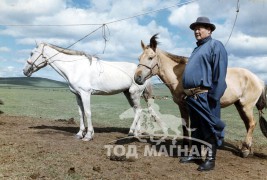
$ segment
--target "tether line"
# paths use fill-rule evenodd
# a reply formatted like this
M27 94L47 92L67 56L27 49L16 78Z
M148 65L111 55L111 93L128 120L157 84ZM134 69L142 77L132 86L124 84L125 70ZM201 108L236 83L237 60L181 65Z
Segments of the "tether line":
M227 41L224 46L226 46L228 43L231 37L236 23L239 11L239 0L237 0L236 14L233 26L231 32Z
M71 24L42 24L44 25L39 24L33 25L35 24L0 24L0 26L7 26L20 27L18 26L25 27L34 27L38 26L43 27L47 26L52 27L56 27L73 26L94 26L101 25L101 26L118 22L123 21L134 18L145 15L152 13L153 13L168 9L178 6L189 4L193 2L197 1L199 0L190 0L192 1L183 2L185 3L180 3L169 6L154 10L149 11L139 14L132 16L127 17L104 23L89 23Z

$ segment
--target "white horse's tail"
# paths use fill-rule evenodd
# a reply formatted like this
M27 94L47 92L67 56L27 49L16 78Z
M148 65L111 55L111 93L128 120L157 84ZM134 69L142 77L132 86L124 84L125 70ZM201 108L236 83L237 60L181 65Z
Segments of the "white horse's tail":
M267 88L265 87L264 87L261 95L259 99L256 104L256 106L259 112L259 120L260 128L264 136L267 137L267 122L263 116L263 114L262 110L267 107L266 96Z

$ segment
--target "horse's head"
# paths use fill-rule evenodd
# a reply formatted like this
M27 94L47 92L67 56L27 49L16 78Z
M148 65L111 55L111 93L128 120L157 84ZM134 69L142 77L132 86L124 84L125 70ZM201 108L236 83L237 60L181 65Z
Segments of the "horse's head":
M144 84L145 81L151 77L157 74L159 70L159 66L158 61L159 61L157 53L157 43L158 45L157 38L158 38L157 35L159 34L156 34L152 36L150 40L150 44L146 46L143 42L142 40L141 42L141 46L143 50L143 52L140 56L139 59L139 63L135 73L134 79L136 83L140 85Z
M33 73L46 66L48 62L45 56L44 55L44 49L45 45L44 43L40 43L36 48L34 48L29 57L23 70L24 75L30 77L32 74Z

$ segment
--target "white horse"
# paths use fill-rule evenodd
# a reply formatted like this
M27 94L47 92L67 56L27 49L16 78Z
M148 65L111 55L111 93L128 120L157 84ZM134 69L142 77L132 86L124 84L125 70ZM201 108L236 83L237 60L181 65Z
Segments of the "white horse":
M139 119L141 111L140 98L142 94L147 103L150 113L160 125L162 127L160 120L157 116L148 102L148 100L151 96L152 88L149 80L143 85L137 85L133 79L137 65L133 63L123 62L109 62L100 60L83 52L74 50L64 49L54 45L44 43L40 43L32 52L30 58L28 59L23 72L28 77L32 75L32 73L37 71L47 65L49 65L63 77L67 82L71 91L76 95L76 97L79 109L80 119L80 129L76 136L78 138L87 141L93 139L94 132L91 119L91 106L90 108L91 95L111 95L123 92L131 106L134 109L135 115L133 122L130 128L129 135L138 136L141 132L141 127ZM87 132L84 124L87 119Z

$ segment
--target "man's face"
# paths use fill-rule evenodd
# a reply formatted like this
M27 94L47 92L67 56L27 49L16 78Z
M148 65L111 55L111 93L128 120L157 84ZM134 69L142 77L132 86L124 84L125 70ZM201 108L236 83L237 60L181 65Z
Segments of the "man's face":
M201 40L211 35L211 29L208 27L206 27L202 25L197 25L194 30L194 34L197 41Z

